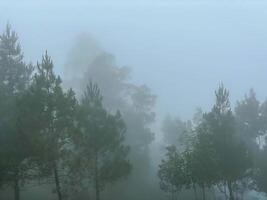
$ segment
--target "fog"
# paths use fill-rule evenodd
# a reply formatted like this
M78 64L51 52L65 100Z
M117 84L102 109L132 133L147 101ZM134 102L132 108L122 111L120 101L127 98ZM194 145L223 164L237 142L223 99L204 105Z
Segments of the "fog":
M191 117L197 106L209 108L213 99L213 91L221 80L232 91L231 96L234 101L242 96L252 87L256 90L260 98L265 98L265 90L261 83L265 80L266 71L267 31L264 25L267 16L266 11L267 4L262 1L166 1L153 3L149 1L136 2L126 1L106 1L102 2L86 1L65 2L33 1L1 1L2 12L0 14L0 23L3 28L8 20L19 33L26 60L37 61L42 53L47 49L53 58L58 73L62 73L62 69L66 58L67 52L71 45L74 38L81 33L90 33L100 43L103 48L114 55L119 64L131 66L133 70L133 81L147 84L158 97L158 109L160 113L171 113L187 119Z
M112 194L114 198L128 198L127 194L120 196L120 190L126 191L140 180L137 177L144 173L151 173L151 191L157 190L154 195L160 199L166 198L164 192L159 191L159 181L157 177L158 165L166 153L164 149L171 142L163 137L176 131L181 135L189 129L186 125L182 128L184 122L193 119L199 107L204 112L209 112L213 107L215 100L214 92L221 84L230 91L230 101L233 112L235 106L252 88L256 93L257 100L263 105L267 97L266 87L267 67L267 28L266 24L267 14L267 2L260 0L165 0L121 1L117 0L95 1L86 1L80 0L72 1L0 0L0 32L4 32L7 22L17 32L24 56L25 61L34 65L42 60L42 55L47 51L52 60L55 67L55 73L62 77L64 88L72 87L80 100L89 80L96 82L99 86L103 93L103 101L108 110L115 113L116 109L122 110L122 114L135 112L131 110L136 105L134 101L126 104L121 99L132 98L133 93L142 93L145 97L136 103L144 109L149 119L142 127L155 138L146 144L150 148L147 172L137 167L141 172L129 177L132 182L128 185L127 180L104 193L103 199ZM98 67L105 64L93 62L101 54L109 54L112 58L106 57L110 71L106 72ZM125 117L126 125L129 132L134 132L132 121L137 120L140 113ZM135 153L134 139L126 136L126 142ZM147 193L140 192L143 196L132 197L132 199L148 199ZM124 72L126 77L112 74L114 69ZM136 159L135 154L130 151L130 161ZM164 122L169 116L170 123L164 128ZM190 199L186 192L184 199ZM148 90L141 86L146 85ZM171 125L178 123L177 127ZM146 138L140 140L151 140Z

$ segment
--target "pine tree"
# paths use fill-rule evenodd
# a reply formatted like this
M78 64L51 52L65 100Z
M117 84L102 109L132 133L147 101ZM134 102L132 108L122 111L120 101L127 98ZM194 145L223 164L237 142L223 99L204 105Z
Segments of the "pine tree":
M37 71L33 78L33 82L28 93L29 103L32 108L28 111L28 115L31 115L30 122L35 125L31 127L31 131L35 133L36 143L38 155L37 155L37 160L42 176L47 177L53 177L53 181L55 184L55 190L59 200L63 200L62 187L62 177L66 172L67 168L64 164L66 153L72 145L71 140L71 136L75 130L75 122L76 108L77 104L73 90L63 91L61 85L61 81L60 77L55 75L53 69L53 62L46 52L42 59L42 62L37 64Z
M225 89L223 85L220 85L219 89L215 92L216 96L216 102L211 112L206 115L204 119L208 126L208 131L211 145L215 153L215 159L217 162L217 169L218 175L216 179L217 183L224 183L228 186L229 196L230 200L234 200L234 186L236 186L237 182L241 180L245 177L247 172L251 165L251 158L245 145L243 141L238 137L237 130L236 121L234 116L231 110L229 98L229 91Z
M20 122L23 117L21 110L25 108L21 107L21 102L26 100L23 97L30 83L30 79L32 71L31 65L26 65L23 60L23 56L17 34L13 31L11 29L10 25L8 24L5 31L0 37L0 132L0 162L1 166L0 172L2 184L7 185L11 185L14 189L14 194L15 200L20 200L20 187L29 177L27 173L31 167L30 162L31 153L32 151L30 141L30 137L28 133L24 131L24 128Z
M251 88L248 95L245 95L244 99L240 101L238 101L236 106L235 109L235 114L239 132L240 137L243 138L243 139L249 148L249 149L255 153L257 150L259 146L257 139L259 139L261 135L263 135L265 131L265 127L263 116L264 118L264 109L260 102L258 101L256 97L256 93Z
M76 149L81 160L83 170L83 177L90 181L93 180L96 200L100 200L100 193L104 188L107 183L116 181L117 180L128 175L131 169L131 166L127 158L129 151L129 147L123 144L126 128L119 112L115 114L111 114L106 111L102 104L102 98L100 90L96 84L90 83L87 87L82 97L79 112L79 118L78 123L81 130L80 136L76 138Z

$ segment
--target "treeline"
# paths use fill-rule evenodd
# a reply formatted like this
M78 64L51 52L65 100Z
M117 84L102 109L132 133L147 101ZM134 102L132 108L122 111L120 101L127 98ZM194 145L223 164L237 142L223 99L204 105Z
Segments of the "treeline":
M89 199L89 191L94 193L93 197L98 200L108 183L116 183L127 176L128 180L116 185L105 194L110 199L147 199L164 198L157 186L159 181L150 173L158 166L151 161L156 158L151 156L149 147L155 136L149 125L155 121L154 107L156 98L145 85L138 86L128 81L131 72L125 67L118 67L115 63L113 56L97 48L94 55L88 56L88 51L92 50L87 39L81 38L69 55L67 65L70 74L74 73L77 66L79 76L64 82L64 88L61 78L55 74L53 62L47 52L42 56L42 60L34 65L25 62L17 34L8 25L0 37L0 190L12 188L15 200L19 200L23 188L50 186L58 200ZM161 189L171 194L171 199L177 199L180 193L185 191L196 199L224 199L235 200L244 199L247 192L253 190L267 194L267 147L265 139L267 128L267 101L261 102L257 100L255 92L251 90L232 110L229 99L229 91L221 84L215 93L216 101L211 110L205 113L199 110L191 121L184 122L178 119L166 118L163 125L164 140L168 145L165 157L160 164L158 174ZM66 82L76 89L67 89Z
M267 147L265 139L267 131L267 101L261 102L257 100L255 92L252 89L242 100L237 102L236 106L233 111L230 106L229 95L229 91L221 84L215 92L216 100L214 105L210 111L206 113L199 111L194 119L188 122L183 122L179 120L166 119L163 128L165 132L165 138L174 145L167 146L167 152L159 167L160 168L158 173L162 189L172 194L174 200L181 190L190 189L194 192L195 199L225 199L234 200L245 199L246 192L253 190L267 194Z
M95 191L95 199L99 200L101 191L103 191L107 183L116 181L128 175L132 167L129 161L128 156L130 149L124 142L126 126L119 111L108 112L102 102L103 98L97 84L89 82L79 101L72 89L67 90L63 89L61 78L55 74L52 60L46 52L41 61L35 65L24 63L23 56L17 34L7 25L6 29L0 37L0 184L1 188L13 188L15 200L20 200L21 186L33 184L40 185L53 183L58 200L67 199L73 194L83 188Z

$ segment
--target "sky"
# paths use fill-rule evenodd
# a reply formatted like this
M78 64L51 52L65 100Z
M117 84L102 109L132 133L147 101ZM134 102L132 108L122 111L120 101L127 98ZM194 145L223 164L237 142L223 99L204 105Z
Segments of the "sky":
M127 0L85 1L80 0L70 1L6 0L0 0L0 32L4 29L6 23L9 22L19 35L26 60L36 62L46 50L53 58L57 73L62 74L64 64L68 51L72 45L75 37L81 33L89 33L95 37L103 48L114 55L119 65L131 66L133 70L132 81L141 84L147 84L158 97L156 110L161 115L170 114L186 119L190 119L198 106L208 111L214 101L214 91L221 81L230 90L232 105L253 87L261 101L267 97L267 91L266 87L267 79L267 6L266 0L179 0L131 1Z

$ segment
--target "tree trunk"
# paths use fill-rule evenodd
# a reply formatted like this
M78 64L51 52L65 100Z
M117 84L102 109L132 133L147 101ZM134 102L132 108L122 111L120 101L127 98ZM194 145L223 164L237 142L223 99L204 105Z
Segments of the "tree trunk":
M226 182L224 180L224 188L225 200L228 200L227 191L226 186Z
M58 200L62 200L62 196L60 182L58 172L57 166L55 163L54 168L54 176L56 187L56 191L58 198Z
M205 184L203 182L202 187L202 199L205 200L206 200L206 195L205 188Z
M227 181L229 193L229 200L234 200L234 198L232 186L232 182L231 181Z
M195 200L198 200L196 187L195 184L193 184L193 188L194 192Z
M244 200L244 195L245 191L242 191L240 199L243 200Z
M214 187L212 187L212 192L214 200L216 199L216 192Z
M14 183L14 199L16 200L20 200L20 190L19 181L18 177L16 177Z
M95 153L95 192L96 200L100 200L100 193L99 182L98 175L99 177L98 172L98 155L99 154Z

